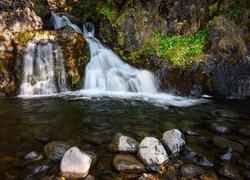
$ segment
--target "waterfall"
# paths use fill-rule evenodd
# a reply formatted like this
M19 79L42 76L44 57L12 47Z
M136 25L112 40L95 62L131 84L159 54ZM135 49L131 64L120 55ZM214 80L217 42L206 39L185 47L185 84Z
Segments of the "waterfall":
M85 71L85 76L84 89L87 90L113 91L129 92L152 93L157 93L159 85L157 80L155 76L150 72L146 70L139 70L129 65L124 62L110 49L102 45L98 39L94 38L94 26L90 23L86 23L83 27L83 32L79 27L74 24L65 16L59 16L54 13L52 13L54 28L60 28L67 25L71 26L75 31L79 33L84 34L88 42L90 50L91 56L90 62L87 65Z
M111 50L103 46L98 40L93 37L89 36L89 32L87 37L90 50L91 54L91 58L89 63L87 65L85 72L85 76L84 89L87 90L115 91L129 92L152 93L158 93L158 82L155 76L150 72L146 70L139 70L125 63Z
M36 42L29 42L24 57L24 68L23 81L21 85L21 95L45 95L57 93L61 92L65 92L67 89L66 82L66 78L64 66L64 61L62 51L60 47L57 43L45 42L46 43Z
M85 77L84 86L81 90L73 92L66 92L67 95L79 96L80 99L86 96L96 96L94 97L102 96L122 98L131 99L135 100L135 99L148 101L156 105L166 107L166 105L183 106L188 106L196 104L201 102L200 100L187 98L164 93L160 92L159 87L159 82L155 75L149 71L145 70L140 70L133 67L129 65L124 62L110 49L101 44L99 40L94 37L94 25L90 23L85 24L82 31L77 25L72 23L65 15L61 17L53 13L52 14L54 28L57 29L67 25L73 28L77 32L85 36L89 46L91 58L85 69Z
M54 13L52 13L52 17L54 28L54 29L58 29L62 27L67 26L67 25L73 28L74 30L75 31L81 34L83 34L82 30L76 25L71 22L66 16L60 16Z

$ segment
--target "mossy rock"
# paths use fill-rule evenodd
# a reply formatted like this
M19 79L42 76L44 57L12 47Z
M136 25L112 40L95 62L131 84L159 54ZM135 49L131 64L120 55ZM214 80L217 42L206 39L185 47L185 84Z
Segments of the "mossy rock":
M72 28L68 27L64 27L57 30L53 30L49 31L49 30L28 31L19 33L17 37L19 43L18 46L20 56L19 59L22 62L25 49L29 41L33 41L37 42L41 41L48 41L58 43L62 48L66 65L67 80L68 86L71 90L75 90L81 88L82 84L83 84L84 72L87 63L90 58L89 50L88 47L87 42L84 36L80 34L75 32Z

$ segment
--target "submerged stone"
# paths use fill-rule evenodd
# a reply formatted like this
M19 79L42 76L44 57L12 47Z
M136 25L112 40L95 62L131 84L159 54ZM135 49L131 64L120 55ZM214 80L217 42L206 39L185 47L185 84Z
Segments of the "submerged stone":
M207 172L201 175L200 178L202 180L219 180L218 176L213 172L209 171L207 171Z
M238 171L233 165L229 164L225 164L222 168L219 169L219 173L224 176L230 178L230 179L241 180L243 179L240 175Z
M72 179L76 179L83 178L88 175L89 169L91 165L92 159L86 154L82 152L76 147L72 147L65 153L61 161L60 168L61 175L65 177L66 178Z
M215 124L211 124L210 129L215 132L219 134L226 134L230 132L230 129L227 127L223 125L221 125L214 123Z
M218 159L225 162L228 161L230 161L232 156L232 149L229 147L227 147L219 154Z
M46 156L49 160L56 161L61 160L61 159L66 151L68 151L71 147L72 146L64 142L60 141L54 141L52 142L51 142L46 145L45 144L44 151Z
M138 156L147 167L152 170L155 170L155 167L158 167L168 162L169 159L165 149L159 140L153 137L145 137L140 144L139 149Z
M23 159L27 161L38 161L42 159L43 159L43 155L40 153L36 151L33 151L25 155Z
M185 158L191 160L198 165L202 166L206 168L212 168L214 166L212 162L211 162L203 155L194 151L191 149L187 147L185 147L184 152Z
M185 144L185 140L182 137L182 133L177 129L173 129L168 131L167 131L163 133L163 137L162 139L163 143L166 147L167 151L171 154L170 155L174 156L178 156L179 153L182 148Z
M213 139L213 143L214 145L219 147L222 148L231 147L233 151L239 152L243 152L244 150L244 146L238 143L227 139L223 137L218 136L214 136Z
M127 173L141 173L145 171L145 166L138 160L133 156L129 154L116 154L113 160L113 165L116 170L120 172Z
M190 179L194 177L202 174L206 172L206 170L199 166L191 164L186 164L181 167L181 172L182 176L188 179Z
M250 160L246 159L239 159L237 162L238 164L244 167L249 170L250 170Z

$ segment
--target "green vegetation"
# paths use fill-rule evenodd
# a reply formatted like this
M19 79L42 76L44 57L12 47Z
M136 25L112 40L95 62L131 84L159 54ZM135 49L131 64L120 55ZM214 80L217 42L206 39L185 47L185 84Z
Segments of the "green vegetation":
M158 48L156 51L157 55L171 61L176 65L180 66L184 66L190 64L192 61L197 59L204 55L203 52L203 48L208 31L209 30L201 30L195 35L193 35L189 37L178 36L166 37L162 37L160 38L160 42Z

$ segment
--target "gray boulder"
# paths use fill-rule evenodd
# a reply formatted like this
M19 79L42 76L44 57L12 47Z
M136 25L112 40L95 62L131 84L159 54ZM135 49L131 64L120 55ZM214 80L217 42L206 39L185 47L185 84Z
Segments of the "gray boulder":
M177 129L173 129L168 131L167 131L163 133L163 137L162 139L163 143L166 148L168 152L172 156L178 156L180 151L185 144L186 144L184 139L182 137L182 133Z
M140 144L139 149L138 156L146 166L148 166L149 169L154 170L158 167L165 163L167 163L169 159L168 155L166 152L166 151L163 146L159 140L153 137L145 137Z
M114 139L112 143L109 146L109 150L113 152L132 153L137 153L139 149L139 143L134 139L130 137L120 134L118 134Z

